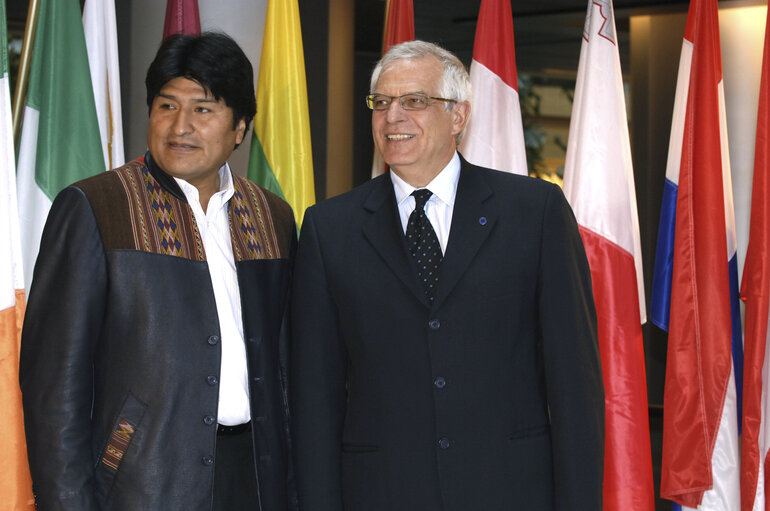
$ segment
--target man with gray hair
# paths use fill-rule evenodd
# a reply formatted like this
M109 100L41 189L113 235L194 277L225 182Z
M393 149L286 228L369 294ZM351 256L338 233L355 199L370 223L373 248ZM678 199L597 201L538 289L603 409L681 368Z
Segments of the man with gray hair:
M590 273L575 219L559 188L546 182L472 166L457 153L457 145L470 114L470 80L462 63L449 52L431 43L415 41L393 46L375 67L366 103L372 111L373 138L391 172L307 210L298 248L292 303L291 394L296 478L302 511L405 511L602 510L604 399Z

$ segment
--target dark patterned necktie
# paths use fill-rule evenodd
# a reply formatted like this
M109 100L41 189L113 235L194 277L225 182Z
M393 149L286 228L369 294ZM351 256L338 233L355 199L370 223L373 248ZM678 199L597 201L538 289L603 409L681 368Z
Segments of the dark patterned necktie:
M409 218L406 231L407 244L417 266L418 275L429 301L433 302L438 282L438 276L442 258L442 251L436 234L424 210L425 205L432 194L431 190L421 189L411 193L415 197L416 205Z

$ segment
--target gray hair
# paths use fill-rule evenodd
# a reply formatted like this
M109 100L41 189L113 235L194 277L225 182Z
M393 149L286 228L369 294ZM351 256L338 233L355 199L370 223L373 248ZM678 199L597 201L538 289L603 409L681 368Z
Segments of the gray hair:
M392 46L378 62L372 73L370 83L370 93L374 93L381 74L397 61L432 57L439 61L444 69L437 93L440 97L453 100L459 103L464 102L471 102L472 92L470 77L463 63L452 53L436 44L419 40L414 40ZM464 135L465 128L455 136L456 145L459 145ZM444 107L447 112L451 111L455 104L445 103Z
M379 61L373 70L370 83L370 93L374 93L381 74L389 67L396 62L402 60L430 57L434 58L442 64L443 70L442 78L437 92L441 97L459 102L470 101L472 95L470 77L464 65L454 54L435 44L418 40L393 45ZM452 103L444 105L448 112L452 107Z

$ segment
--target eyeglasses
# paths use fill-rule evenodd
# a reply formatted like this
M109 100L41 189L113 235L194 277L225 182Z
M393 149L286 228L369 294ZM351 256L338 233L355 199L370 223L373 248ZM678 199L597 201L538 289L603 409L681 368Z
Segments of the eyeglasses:
M370 94L366 96L366 103L368 108L372 110L381 111L388 110L393 100L397 99L404 110L414 111L415 110L423 110L436 101L456 103L456 100L436 97L432 97L419 93L412 93L399 96L389 96L381 94Z

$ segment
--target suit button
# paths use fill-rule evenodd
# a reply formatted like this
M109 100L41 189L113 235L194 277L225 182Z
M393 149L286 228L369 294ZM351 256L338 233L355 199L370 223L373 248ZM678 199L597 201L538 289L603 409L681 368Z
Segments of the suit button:
M209 375L206 379L207 383L212 386L216 385L218 382L218 378L214 375Z
M448 449L450 446L450 441L447 437L443 437L439 439L438 444L441 449Z
M210 466L213 464L214 460L212 456L209 456L207 455L202 457L202 464L206 466Z
M208 344L214 346L212 345L216 345L219 341L219 336L215 335L211 335L207 340Z
M446 379L442 377L438 377L434 379L434 386L439 389L443 389L446 385Z
M440 327L440 321L437 319L433 319L429 321L429 328L432 330L438 330Z
M209 415L208 415L203 418L203 422L207 425L213 425L216 420L213 416Z

